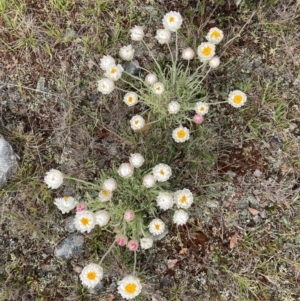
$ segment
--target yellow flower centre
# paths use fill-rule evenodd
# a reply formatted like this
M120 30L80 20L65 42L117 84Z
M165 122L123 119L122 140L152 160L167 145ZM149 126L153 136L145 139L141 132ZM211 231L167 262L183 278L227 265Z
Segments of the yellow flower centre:
M80 223L81 221L82 225L87 226L89 224L90 220L90 219L86 217L82 217L84 218L81 218Z
M160 224L155 224L155 229L158 230L160 229Z
M238 94L233 97L233 102L236 104L240 104L241 103L243 98L242 97L242 96Z
M89 280L95 280L96 279L96 275L97 275L95 271L90 271L92 272L88 272L87 277Z
M155 88L157 89L156 90L158 91L162 88L159 86Z
M116 68L112 68L110 72L112 74L113 74L117 73L117 69Z
M180 200L181 203L186 203L187 199L186 195L183 195Z
M128 97L128 101L130 104L133 100L133 97L131 96Z
M180 129L177 133L177 137L180 139L184 139L186 137L186 133L184 129Z
M105 189L103 189L102 192L103 196L108 196L109 195L109 191Z
M172 23L175 21L175 17L174 16L170 16L169 18L169 22Z
M215 32L214 30L211 34L211 37L216 38L222 37L221 36L220 32L215 30Z
M103 86L101 86L103 90L104 90L108 87L104 84L101 85Z
M209 56L211 54L212 50L213 49L209 46L207 46L202 49L202 54L205 56Z
M204 106L203 108L202 106L200 109L201 112L205 110Z
M165 174L164 170L161 169L159 172L162 176L163 175Z
M128 293L132 294L136 292L137 286L135 283L129 283L125 285L125 291Z
M67 196L65 196L63 197L64 201L68 201L69 197Z
M139 120L135 120L134 122L136 125L139 124Z

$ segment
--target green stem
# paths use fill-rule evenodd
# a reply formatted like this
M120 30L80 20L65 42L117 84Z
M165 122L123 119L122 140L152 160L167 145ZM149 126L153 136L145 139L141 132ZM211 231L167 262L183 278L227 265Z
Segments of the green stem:
M135 276L136 268L136 264L137 260L136 251L134 251L134 263L133 272L133 276Z
M92 183L79 179L67 176L64 176L64 178L70 180L74 180L74 181L82 183L88 186L94 187L98 187L98 185Z
M116 240L114 240L114 241L109 248L102 257L99 263L99 265L101 265L104 259L110 252L114 246L116 242Z
M147 49L150 55L154 61L160 71L161 76L163 73L159 64L153 55L151 51L144 40L142 40L144 45Z

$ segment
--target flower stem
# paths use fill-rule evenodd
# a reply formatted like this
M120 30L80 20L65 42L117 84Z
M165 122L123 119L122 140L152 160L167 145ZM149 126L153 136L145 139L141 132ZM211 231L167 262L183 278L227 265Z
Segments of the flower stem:
M136 264L137 260L136 251L134 251L134 263L133 272L133 276L135 276L136 268Z
M175 62L174 61L173 53L172 53L169 43L167 43L167 44L170 54L172 60L173 66Z
M176 57L175 58L177 63L178 57L178 35L176 30L176 38L175 42L176 48Z
M116 242L116 240L114 240L114 241L109 248L102 257L99 263L100 266L106 256L108 255L114 246Z
M151 51L144 40L142 40L144 45L147 49L150 55L154 61L160 71L161 75L163 74L163 73L159 64L153 55Z
M88 186L94 187L98 187L98 185L92 183L79 179L67 176L64 176L64 178L70 180L74 180L74 181L82 183Z

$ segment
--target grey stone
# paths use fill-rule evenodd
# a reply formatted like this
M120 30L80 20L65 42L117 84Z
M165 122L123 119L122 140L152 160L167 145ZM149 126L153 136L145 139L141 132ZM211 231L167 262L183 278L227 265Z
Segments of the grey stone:
M65 229L67 232L72 233L76 231L76 229L74 223L74 216L72 216L68 217L65 221Z
M259 210L260 210L260 206L258 201L255 197L250 195L251 196L248 196L249 203L250 203L252 208Z
M141 71L139 63L137 60L132 60L134 61L127 62L124 67L125 72L126 72L131 75L135 76L139 76L139 75Z
M218 208L219 206L220 205L218 201L214 200L210 200L206 202L207 207L212 208Z
M253 221L257 224L261 222L261 217L258 215L257 215L253 217Z
M11 146L4 138L0 133L0 188L4 186L7 181L7 180L12 173L16 167L17 163L17 159L15 154Z
M247 199L241 199L243 200L238 200L236 203L236 207L241 210L249 208L248 207L248 205L249 203Z
M84 239L84 235L83 235L79 233L73 233L67 237L60 242L54 251L54 253L55 257L60 258L64 260L67 260L77 256L84 251L84 245L85 241Z
M261 218L264 219L267 217L267 214L265 210L262 210L260 213Z

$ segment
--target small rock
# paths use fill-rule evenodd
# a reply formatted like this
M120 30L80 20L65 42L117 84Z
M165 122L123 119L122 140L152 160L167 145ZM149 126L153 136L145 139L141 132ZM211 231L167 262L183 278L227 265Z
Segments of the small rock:
M262 62L258 60L254 60L253 63L254 68L255 68L259 67L262 63Z
M168 230L166 229L162 234L158 235L153 235L153 237L152 237L154 241L158 241L162 239L168 234Z
M43 77L39 77L37 84L36 90L41 91L45 91L45 78Z
M262 176L262 172L258 169L256 169L253 174L255 177L260 178Z
M263 219L265 219L267 216L265 209L264 211L263 209L260 213L260 217Z
M127 62L124 66L125 71L131 75L135 76L139 76L139 75L141 71L139 63L137 60L132 60L134 61Z
M93 92L95 93L90 94L88 99L89 99L90 102L94 102L98 100L99 98L99 93L97 92Z
M253 221L257 224L261 222L261 217L258 215L257 215L253 217Z
M237 208L241 210L249 208L248 207L248 203L249 203L247 199L242 199L244 200L240 200L236 202L236 204Z
M219 202L215 200L210 200L206 202L207 207L211 208L215 208L219 207Z
M74 218L75 217L72 216L68 217L65 221L65 230L70 233L72 233L76 231L76 229L74 223Z
M56 248L54 252L55 257L60 258L64 260L67 260L72 258L78 255L84 251L84 244L85 240L84 239L84 235L83 235L79 233L73 233L66 238L62 240Z
M270 145L272 150L275 151L279 150L281 147L281 143L277 137L272 137L270 141Z
M0 133L0 184L0 188L4 186L8 178L12 173L16 167L17 163L16 155L15 155L11 146L4 138Z
M254 196L250 195L249 197L248 195L248 200L251 205L252 208L259 210L260 208L259 202L258 201Z

